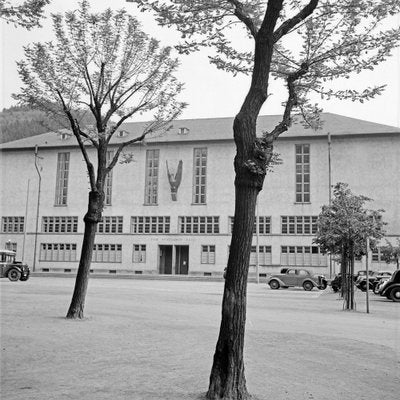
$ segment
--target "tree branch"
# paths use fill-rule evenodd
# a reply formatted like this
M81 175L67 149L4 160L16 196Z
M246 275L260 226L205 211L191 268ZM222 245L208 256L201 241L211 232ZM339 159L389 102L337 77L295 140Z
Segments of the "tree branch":
M288 129L291 124L291 112L293 108L297 105L297 96L295 87L294 83L308 72L309 67L307 63L303 63L299 69L287 77L288 99L286 103L284 113L281 122L275 126L273 130L265 135L265 140L269 143L275 140L284 132Z
M234 14L240 21L244 23L249 30L251 34L254 38L257 36L257 29L251 17L247 14L245 12L243 5L240 1L236 0L228 0L231 4L235 6Z
M77 122L73 117L70 111L67 107L63 98L59 90L56 91L62 103L63 109L68 118L70 122L73 133L77 140L87 166L89 177L91 188L94 191L96 187L96 182L94 168L92 163L91 163L83 142L80 135L82 133Z
M298 14L282 23L274 32L274 42L277 42L282 36L286 35L289 31L306 18L313 13L315 9L318 4L319 0L311 0Z

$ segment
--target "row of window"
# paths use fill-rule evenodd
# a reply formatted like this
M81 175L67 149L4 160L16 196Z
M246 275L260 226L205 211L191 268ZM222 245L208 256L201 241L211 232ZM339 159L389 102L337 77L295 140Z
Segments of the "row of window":
M310 144L296 144L295 147L295 199L297 203L306 203L310 202ZM207 148L193 148L192 204L206 204L207 172L207 157L208 155ZM160 165L160 149L146 150L145 173L144 204L149 205L158 205L158 200ZM70 166L70 152L58 153L56 179L55 206L62 206L67 205L68 187L68 181ZM105 187L105 205L111 205L112 195L112 171L106 176ZM110 163L114 155L114 151L107 151L107 164Z
M289 265L304 266L311 265L326 266L326 256L322 255L317 246L281 246L281 265ZM77 261L77 243L42 243L40 249L40 261ZM93 262L121 262L122 245L108 244L95 244L93 258ZM201 264L215 264L216 245L201 245ZM133 263L146 263L146 244L133 244ZM272 250L271 246L259 246L259 265L272 265ZM372 253L372 262L385 262L382 258L381 249L377 248ZM256 265L256 246L251 246L250 265ZM11 242L6 242L4 248L17 252L17 243Z
M319 252L319 248L315 246L281 246L281 265L297 265L302 266L306 265L319 266L326 266L326 257ZM77 261L77 244L73 243L41 243L40 250L40 261L50 261L54 262ZM103 263L122 263L122 244L94 244L92 262ZM201 264L215 264L216 256L216 245L201 245ZM133 244L132 263L146 263L146 244ZM258 260L260 265L272 265L272 246L259 246ZM256 265L256 260L257 256L256 249L256 245L251 247L250 265Z
M220 233L219 220L219 216L180 216L178 219L178 232L182 234L215 234ZM171 220L169 216L131 216L131 223L130 232L134 234L166 234L170 233ZM281 216L281 233L301 235L315 234L317 231L318 216ZM46 216L42 218L42 232L47 233L78 233L78 216L60 216L54 217ZM97 232L105 234L110 233L123 233L123 216L104 216L102 221L97 225ZM2 217L2 233L23 233L24 229L24 217ZM267 216L258 216L258 231L260 235L271 234L271 217ZM234 218L229 216L229 233L232 233ZM257 229L257 225L255 220L253 231L255 234Z

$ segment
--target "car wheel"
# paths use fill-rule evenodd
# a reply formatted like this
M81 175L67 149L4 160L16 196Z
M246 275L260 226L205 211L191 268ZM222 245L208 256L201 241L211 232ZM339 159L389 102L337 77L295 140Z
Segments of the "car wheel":
M16 269L11 269L10 271L9 269L8 275L7 275L10 281L18 281L21 277L21 272Z
M391 299L396 302L400 302L400 287L396 287L392 289L390 293L390 299Z
M364 283L361 283L359 287L361 291L366 291L366 282L362 282Z
M20 280L23 281L27 281L29 278L29 276L24 276L26 277L21 277Z
M306 291L310 291L312 290L314 286L310 281L307 281L303 283L303 289Z
M274 290L279 289L280 285L278 281L276 280L271 280L269 283L270 288Z

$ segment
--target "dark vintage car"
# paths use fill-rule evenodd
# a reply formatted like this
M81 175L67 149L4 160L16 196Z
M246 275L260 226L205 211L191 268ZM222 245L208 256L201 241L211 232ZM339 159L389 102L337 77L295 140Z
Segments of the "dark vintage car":
M369 271L368 278L368 282L369 288L370 290L374 290L375 285L378 284L381 279L388 279L392 276L392 272L386 271ZM364 274L359 275L355 282L356 287L363 291L365 291L367 286L367 277L366 273Z
M342 285L342 282L341 273L339 273L332 279L331 284L332 289L335 293L337 292L341 289Z
M400 302L400 270L396 270L388 281L385 282L385 283L380 290L380 295L382 296L386 296L387 298L392 300L396 302Z
M23 264L15 260L16 252L9 250L0 250L0 278L7 277L11 281L19 281L17 280L25 281L29 279L30 272L29 268L27 264Z
M314 275L309 271L305 269L291 268L283 268L279 274L274 274L267 278L267 283L271 289L275 289L291 287L303 287L304 290L309 291L316 287L322 290L327 287L327 282L326 278L322 275Z

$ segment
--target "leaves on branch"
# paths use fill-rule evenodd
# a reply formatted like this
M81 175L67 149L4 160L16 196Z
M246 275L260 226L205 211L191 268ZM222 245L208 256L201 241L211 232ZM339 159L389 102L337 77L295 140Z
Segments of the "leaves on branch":
M342 252L343 246L347 246L351 243L355 251L355 256L360 256L366 254L366 238L369 237L371 249L376 248L377 241L384 236L384 223L382 219L382 214L385 210L375 210L364 208L365 203L371 201L368 197L361 195L354 195L346 183L337 183L334 187L334 197L330 206L324 205L318 219L318 229L316 237L313 242L319 245L323 253L327 253L339 255Z
M111 162L102 173L109 173L116 163L120 154L126 146L141 141L148 135L169 129L171 121L178 116L185 104L178 101L178 96L183 86L173 75L178 66L178 60L171 57L171 47L160 47L159 42L141 31L139 22L124 10L114 11L108 9L99 13L91 13L88 2L83 0L78 10L52 15L55 38L54 42L35 43L25 48L25 59L17 63L19 74L23 83L20 93L14 96L21 104L40 109L51 115L64 118L75 136L82 152L88 168L92 189L96 181L93 167L85 148L86 143L93 145L98 151L101 162L104 163L104 150L123 122L137 114L150 114L149 122L141 133L120 143ZM76 110L89 110L95 122L90 128L81 126ZM97 177L99 185L104 183L104 176Z
M10 1L6 0L0 0L0 18L4 20L8 23L14 24L16 26L21 26L29 30L35 27L40 27L40 20L44 15L44 7L51 2L48 0L26 0L20 6L15 5L11 5Z
M351 87L351 79L345 89L340 89L337 85L329 87L332 81L342 78L349 78L366 70L371 70L390 56L392 51L400 42L400 29L397 25L393 28L385 28L385 22L400 12L400 2L396 0L318 0L291 0L284 2L273 37L265 37L264 40L275 40L273 59L271 63L271 74L284 82L304 64L308 65L307 73L295 80L294 87L299 101L290 107L298 114L306 116L308 121L312 119L312 113L308 114L309 107L308 102L311 94L315 93L325 100L333 98L363 102L369 100L382 93L385 86L369 87L359 90ZM254 45L251 41L261 40L263 22L267 25L266 16L267 4L274 2L243 0L176 0L172 1L154 0L130 0L137 4L141 10L153 10L160 25L173 26L181 33L182 41L176 48L182 53L187 54L205 47L215 50L214 54L209 56L210 62L222 69L235 75L239 73L252 74L255 62L253 54ZM239 48L231 31L240 32L237 27L242 27L245 37L249 38L249 45L247 49ZM314 111L320 109L314 106Z

